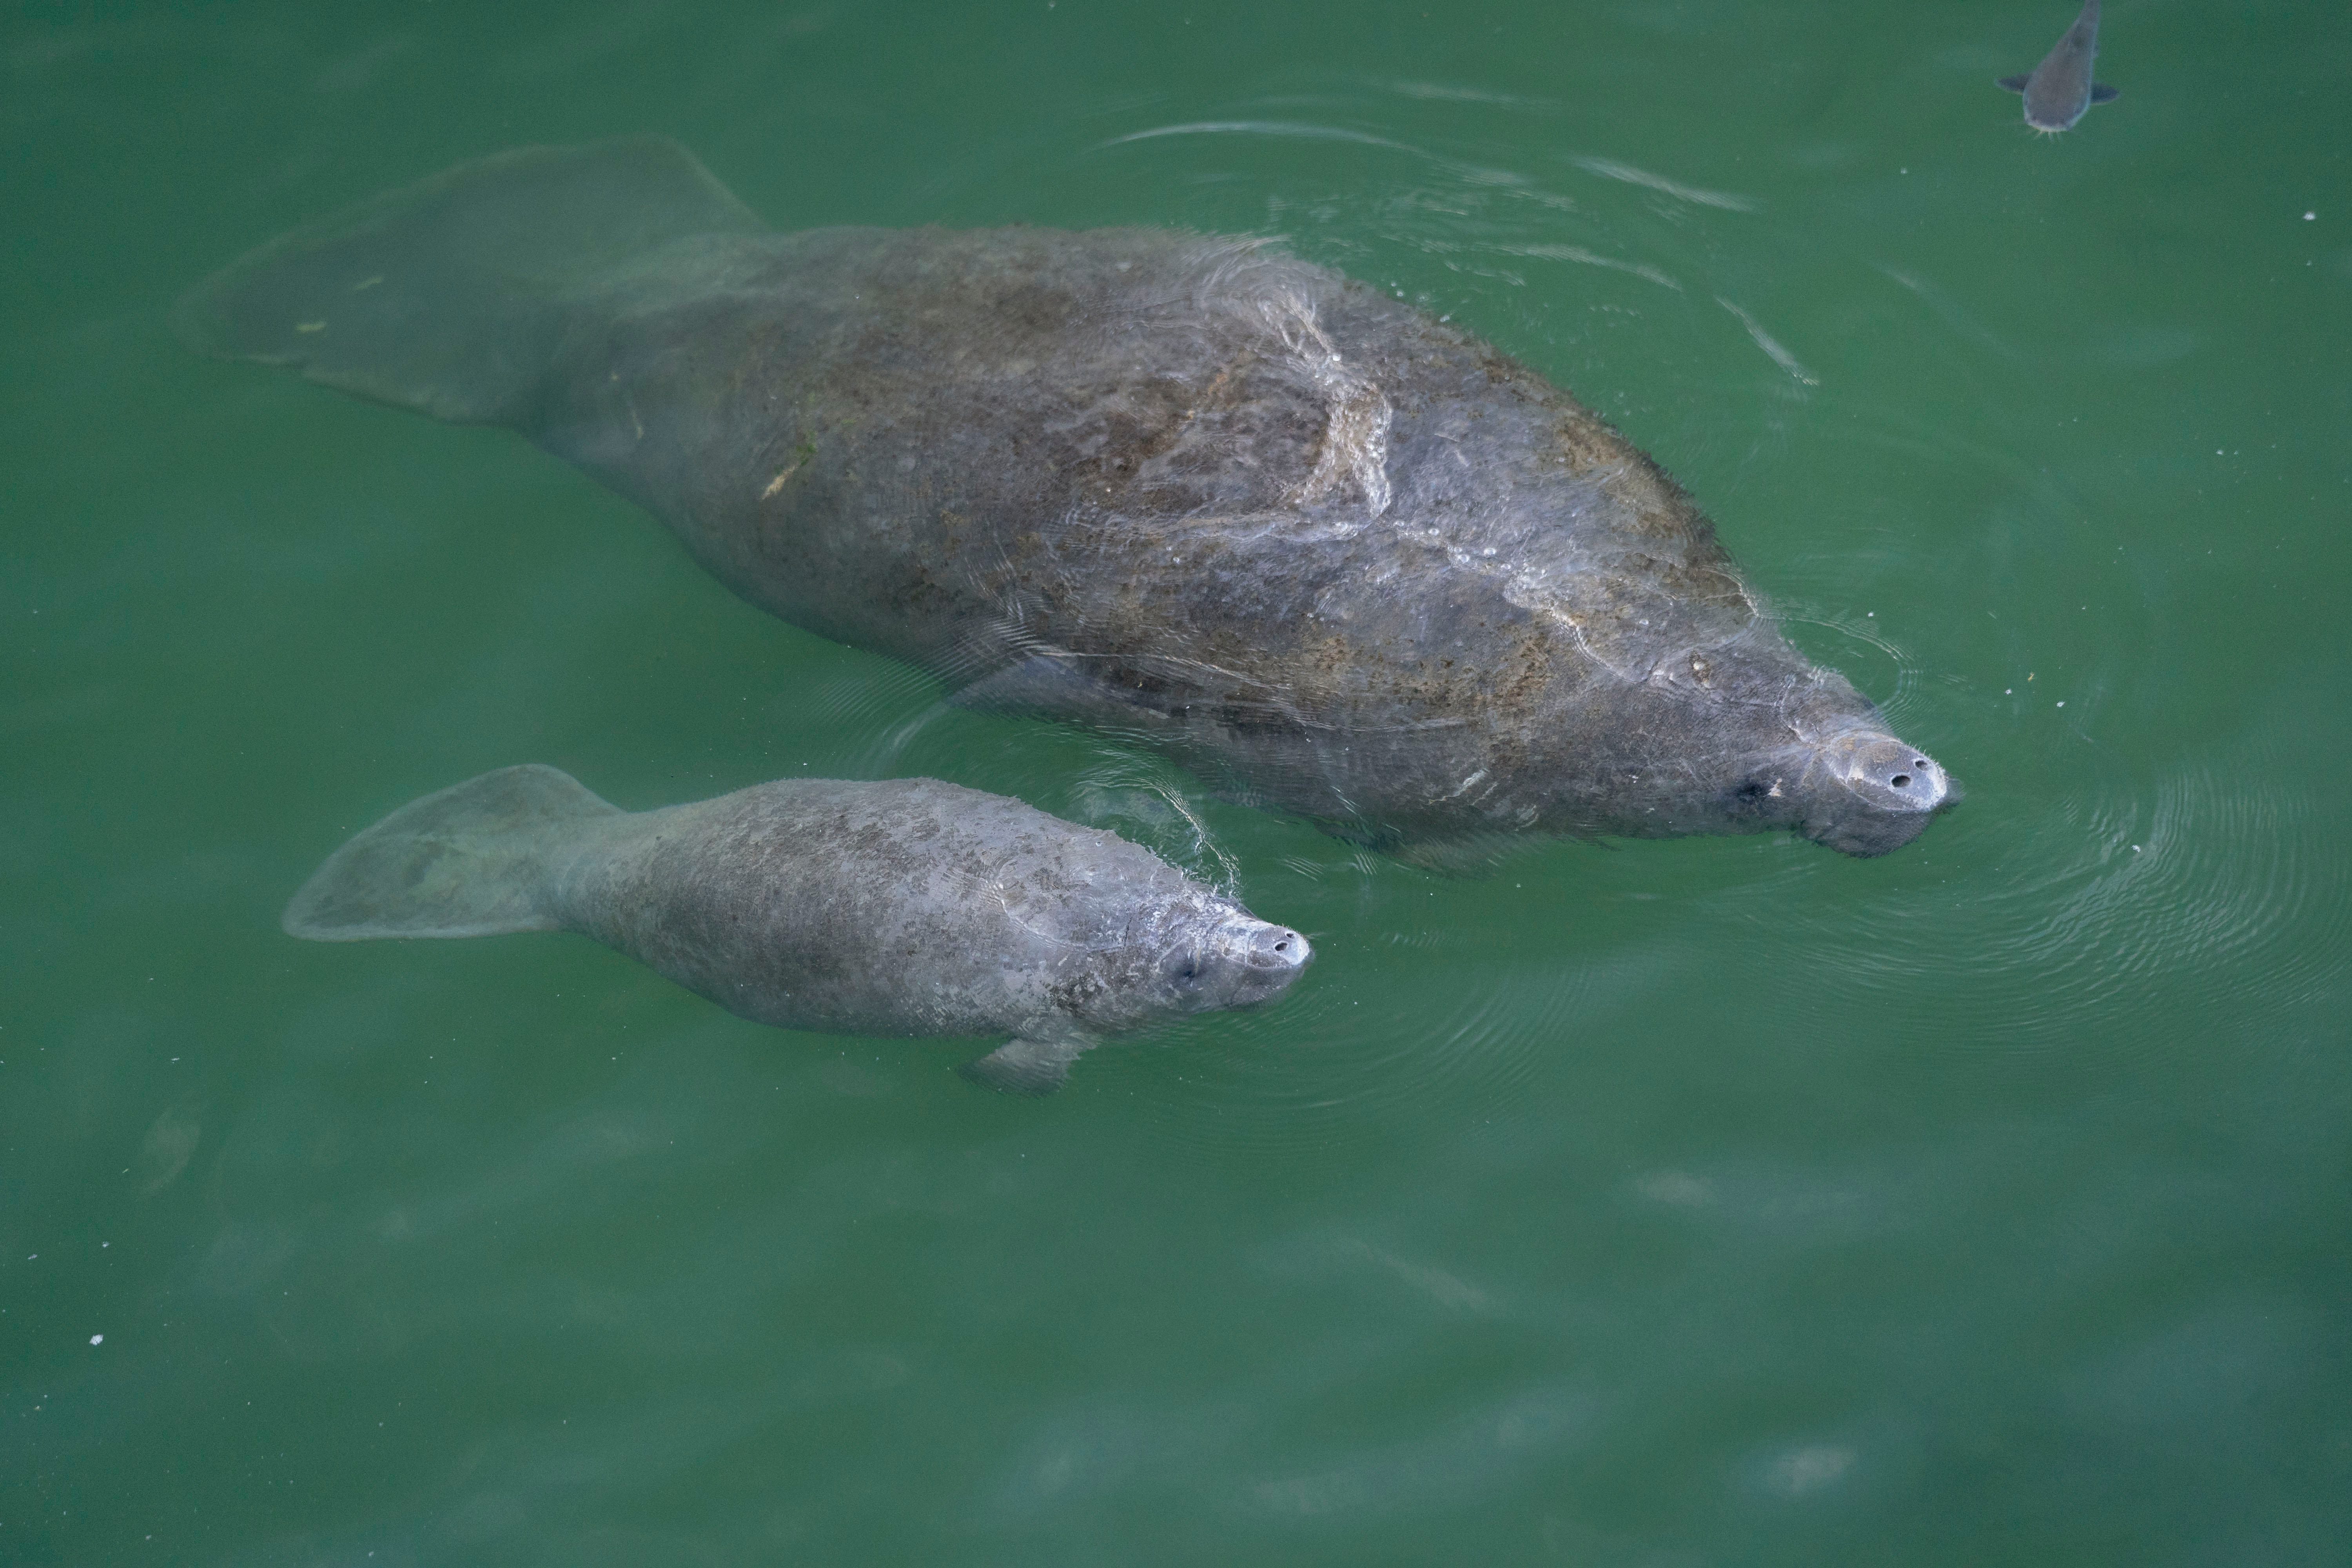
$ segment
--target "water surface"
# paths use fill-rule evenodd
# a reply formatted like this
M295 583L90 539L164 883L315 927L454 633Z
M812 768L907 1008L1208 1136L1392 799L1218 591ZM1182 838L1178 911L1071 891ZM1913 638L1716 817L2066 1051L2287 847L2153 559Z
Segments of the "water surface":
M0 564L0 1561L37 1563L2339 1563L2352 1544L2352 1094L2347 654L2352 21L2336 5L2112 5L2100 65L2126 96L2054 143L2032 138L1993 79L2029 67L2065 17L2042 6L1126 5L989 6L23 7L0 27L6 487ZM1915 847L1870 863L1772 838L1537 847L1482 880L1435 877L1218 799L1169 763L1082 731L950 710L929 680L735 602L634 509L509 436L451 428L180 351L162 323L179 288L290 224L488 150L643 131L676 134L775 223L1165 225L1266 235L1469 325L1616 420L1693 490L1808 651L1843 668L1970 792ZM1289 1000L1094 1054L1050 1102L1002 1100L952 1075L970 1047L793 1036L745 1024L576 937L327 948L284 939L278 908L344 834L425 790L517 761L552 763L632 807L794 773L944 776L1129 834L1313 936L1320 960Z

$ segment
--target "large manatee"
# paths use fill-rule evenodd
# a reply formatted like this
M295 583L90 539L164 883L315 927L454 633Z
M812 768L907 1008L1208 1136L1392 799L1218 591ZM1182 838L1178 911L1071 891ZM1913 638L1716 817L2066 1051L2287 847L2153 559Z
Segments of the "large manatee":
M786 1027L876 1036L1012 1035L1014 1038L963 1070L994 1088L1037 1093L1059 1087L1072 1060L1101 1038L1166 1016L1255 1005L1282 994L1312 957L1303 935L1265 922L1138 846L1007 799L937 781L781 780L698 803L626 814L551 766L502 768L411 803L345 843L294 896L282 917L289 934L317 941L464 937L562 929L592 936L742 1016Z
M1456 328L1260 242L1150 230L769 228L669 141L517 150L467 165L282 237L200 284L177 309L183 336L208 353L298 367L312 380L457 421L510 426L653 510L734 592L801 626L923 665L977 703L1084 720L1158 743L1241 795L1360 840L1435 855L1525 832L1642 836L1786 828L1856 856L1906 844L1955 793L1938 765L1892 734L1868 700L1784 642L1692 501L1639 450L1563 392Z

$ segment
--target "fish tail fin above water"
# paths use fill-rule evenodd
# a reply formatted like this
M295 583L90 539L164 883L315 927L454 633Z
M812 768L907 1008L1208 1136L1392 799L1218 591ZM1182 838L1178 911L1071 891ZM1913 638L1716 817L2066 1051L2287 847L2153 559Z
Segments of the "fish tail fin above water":
M245 256L191 289L173 308L173 328L189 346L213 356L288 365L321 384L459 423L511 423L528 416L563 326L562 297L570 290L684 236L764 232L766 226L683 148L666 138L640 137L572 147L527 147L469 163L298 229Z
M567 774L552 767L530 764L498 770L412 802L346 842L296 893L283 912L282 927L289 935L317 941L354 941L382 938L456 938L558 928L560 921L541 910L539 891L546 872L546 850L563 826L623 814Z

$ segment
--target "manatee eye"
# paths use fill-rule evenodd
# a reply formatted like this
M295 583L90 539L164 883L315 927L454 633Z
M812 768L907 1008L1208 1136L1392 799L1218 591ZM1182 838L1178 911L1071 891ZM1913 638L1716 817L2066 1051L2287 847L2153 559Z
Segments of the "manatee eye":
M1162 967L1163 979L1171 985L1180 988L1189 988L1197 984L1201 979L1202 966L1196 954L1189 951L1172 955L1164 962Z

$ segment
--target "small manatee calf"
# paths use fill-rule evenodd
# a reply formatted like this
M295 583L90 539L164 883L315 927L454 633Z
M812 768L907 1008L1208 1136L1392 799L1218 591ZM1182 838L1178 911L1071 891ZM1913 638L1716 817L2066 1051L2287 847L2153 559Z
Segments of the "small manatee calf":
M2023 95L2024 122L2036 131L2053 134L2072 128L2094 103L2106 103L2118 96L2117 89L2093 80L2101 0L2086 0L2076 20L2031 74L2000 79L1999 86Z
M1153 230L770 228L672 142L645 139L500 153L291 233L200 283L177 307L181 333L203 351L294 367L314 381L458 422L511 426L656 512L705 566L744 598L810 630L925 667L971 705L1080 721L1168 752L1237 798L1298 814L1353 841L1461 865L1528 834L1650 836L1783 830L1861 857L1909 843L1956 792L1843 677L1788 644L1689 498L1642 452L1575 399L1454 325L1258 240Z
M527 765L496 771L413 802L345 843L291 899L282 921L289 935L320 941L472 936L558 929L588 934L747 1019L790 1028L860 1035L1014 1037L963 1071L1009 1092L1043 1093L1061 1086L1072 1059L1101 1039L1171 1016L1251 1005L1283 994L1312 956L1303 935L1265 921L1138 846L1004 798L933 780L771 782L704 802L625 813L553 767Z

